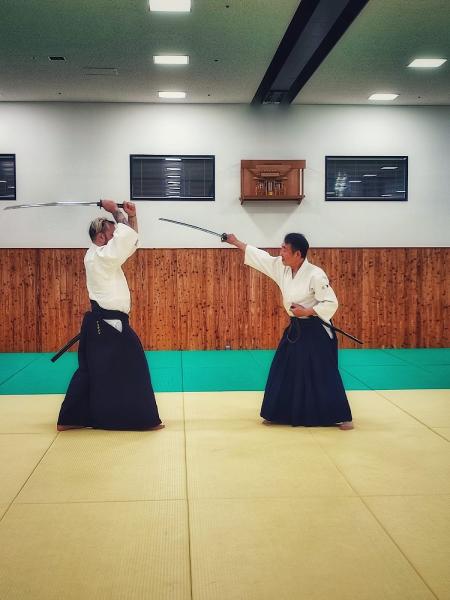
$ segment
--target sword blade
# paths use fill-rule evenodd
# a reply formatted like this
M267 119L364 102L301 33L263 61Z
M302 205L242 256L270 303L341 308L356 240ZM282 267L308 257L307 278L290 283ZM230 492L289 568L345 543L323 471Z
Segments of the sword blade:
M4 210L16 209L29 208L42 207L65 206L101 206L101 201L97 202L87 202L69 201L64 202L54 202L34 204L27 204L15 205L4 207ZM124 204L117 204L118 207L122 208Z
M211 230L187 223L165 218L159 218L159 220L187 227L202 231L221 238L222 241L226 241L226 234L224 233L221 234Z

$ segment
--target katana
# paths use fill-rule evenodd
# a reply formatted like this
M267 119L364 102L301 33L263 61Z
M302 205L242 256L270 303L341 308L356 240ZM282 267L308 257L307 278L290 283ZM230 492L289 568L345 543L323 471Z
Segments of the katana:
M54 202L34 204L27 204L15 205L4 207L4 210L14 209L31 208L42 207L65 206L95 206L102 207L102 200L101 200L97 202L78 202L74 201L60 202ZM118 207L123 208L124 204L117 204Z
M333 331L340 333L345 336L361 345L364 343L360 340L352 335L333 325L328 323L320 318L321 317L315 317L318 318L321 323L327 327L328 327Z
M164 221L191 228L205 232L218 237L224 242L227 241L227 234L225 233L219 233L194 225L170 219L164 218L159 218L159 220Z

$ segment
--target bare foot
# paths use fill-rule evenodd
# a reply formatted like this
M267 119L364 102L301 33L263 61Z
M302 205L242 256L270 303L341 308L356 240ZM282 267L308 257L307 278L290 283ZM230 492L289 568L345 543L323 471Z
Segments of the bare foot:
M263 418L262 424L265 425L271 425L275 424L274 422L264 419Z
M339 423L339 428L342 430L350 430L354 429L354 426L352 421L349 421L345 422Z
M154 427L146 429L146 431L152 431L159 430L165 428L165 425L162 423L160 423L160 424Z
M74 429L78 429L85 428L85 426L71 425L62 425L58 424L57 427L57 431L64 431Z

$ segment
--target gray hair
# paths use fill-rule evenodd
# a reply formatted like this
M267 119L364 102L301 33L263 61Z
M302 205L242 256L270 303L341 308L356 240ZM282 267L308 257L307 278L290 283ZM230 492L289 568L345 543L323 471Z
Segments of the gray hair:
M94 241L97 235L104 232L105 224L108 223L115 224L115 222L102 217L98 217L91 222L89 228L89 235L91 240Z

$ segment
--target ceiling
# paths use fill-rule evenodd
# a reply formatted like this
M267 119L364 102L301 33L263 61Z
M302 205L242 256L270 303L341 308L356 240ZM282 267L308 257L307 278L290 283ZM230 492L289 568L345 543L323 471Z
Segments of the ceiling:
M158 91L187 91L187 98L176 103L251 103L294 16L307 0L193 0L191 13L151 13L146 0L3 0L0 27L0 101L51 101L168 103L158 98ZM391 105L449 105L450 98L450 2L442 0L369 0L293 99L293 104L371 104L367 97L374 92L393 92L400 95ZM407 65L414 57L437 57L449 59L442 67L432 70L407 69ZM162 66L153 64L152 55L163 54L189 54L189 66ZM48 56L64 56L66 61L50 61Z

